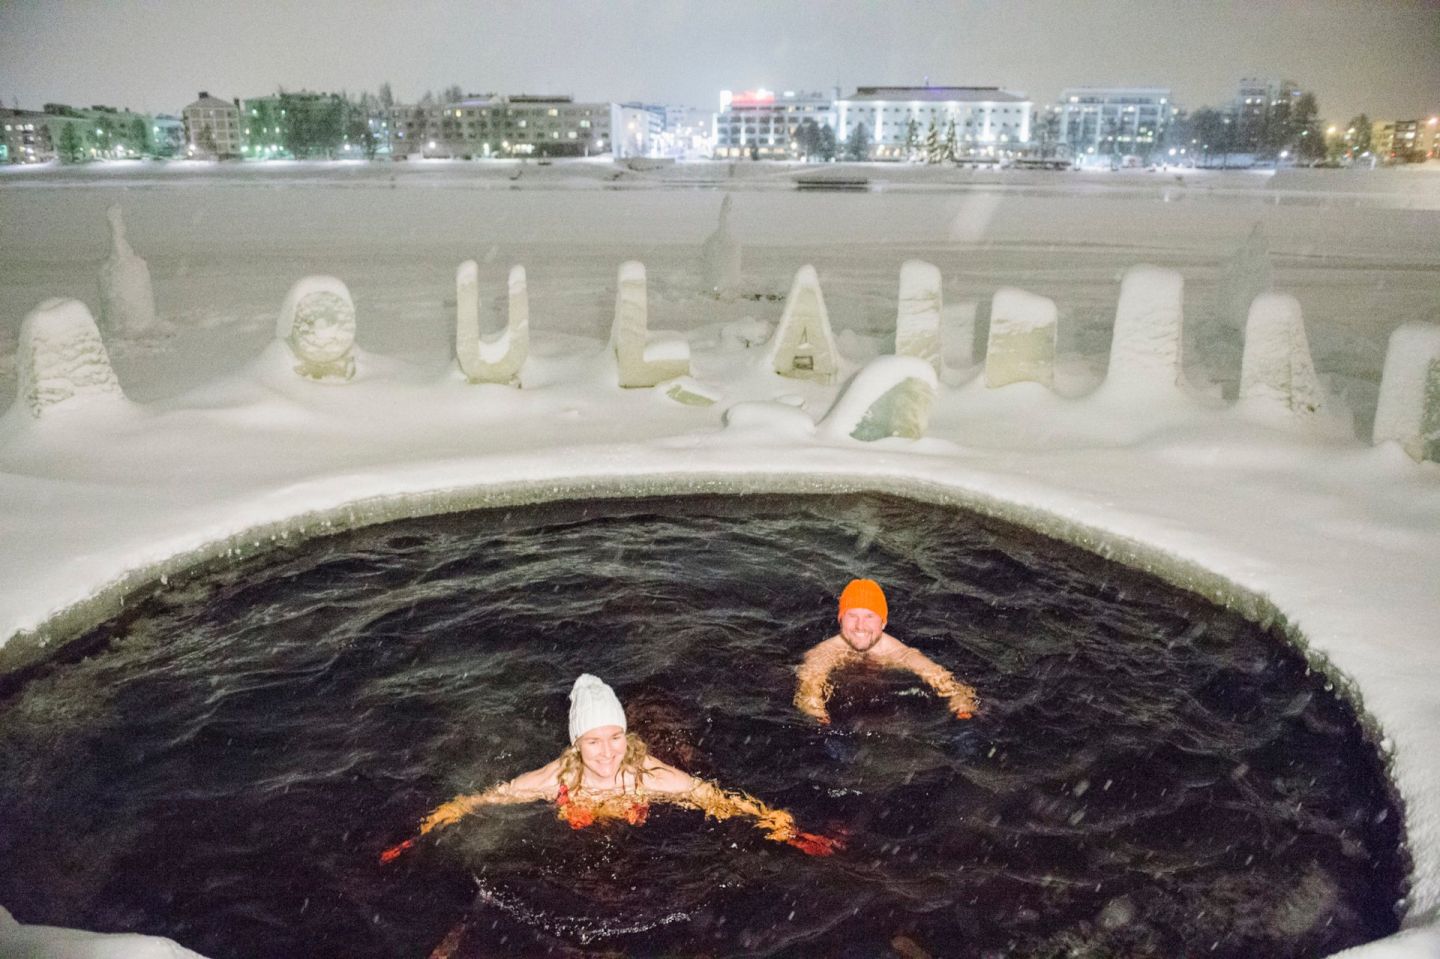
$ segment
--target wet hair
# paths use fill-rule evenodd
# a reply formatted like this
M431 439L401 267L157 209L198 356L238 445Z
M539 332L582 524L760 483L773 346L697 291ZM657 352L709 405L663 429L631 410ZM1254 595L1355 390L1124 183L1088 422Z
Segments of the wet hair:
M631 773L638 788L643 782L645 768L649 755L649 749L643 740L634 732L626 732L626 750L620 765L620 774ZM583 765L577 740L561 754L558 780L570 790L579 788L583 778Z

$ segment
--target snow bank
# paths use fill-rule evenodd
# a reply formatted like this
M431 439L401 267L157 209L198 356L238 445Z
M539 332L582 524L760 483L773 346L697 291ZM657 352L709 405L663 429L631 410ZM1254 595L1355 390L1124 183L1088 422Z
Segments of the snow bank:
M205 959L198 954L182 947L170 939L130 934L100 934L48 926L19 924L4 907L0 907L0 955L7 959Z

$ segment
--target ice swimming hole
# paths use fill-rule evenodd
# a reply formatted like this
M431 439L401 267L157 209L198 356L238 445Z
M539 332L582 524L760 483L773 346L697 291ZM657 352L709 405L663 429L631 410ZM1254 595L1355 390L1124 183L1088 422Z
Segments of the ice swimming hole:
M0 899L22 922L167 935L212 958L426 956L444 940L455 956L550 955L1319 956L1394 932L1407 870L1396 798L1353 710L1273 631L1138 572L972 513L883 495L653 498L556 504L397 521L309 542L174 581L80 643L88 657L42 669L0 703ZM665 760L794 812L803 827L849 835L842 854L813 860L737 820L716 824L691 811L657 806L645 826L603 825L573 832L542 804L488 809L430 838L388 867L375 858L439 802L544 764L566 744L566 692L584 670L606 677L625 701L631 724ZM795 665L805 649L834 631L834 594L857 573L887 585L891 630L977 688L985 706L973 721L957 722L913 676L855 670L838 678L833 728L821 730L791 707Z

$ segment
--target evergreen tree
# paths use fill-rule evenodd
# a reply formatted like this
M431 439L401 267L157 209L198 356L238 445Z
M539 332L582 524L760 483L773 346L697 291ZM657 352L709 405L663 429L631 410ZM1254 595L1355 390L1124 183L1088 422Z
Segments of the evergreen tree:
M1302 159L1312 161L1323 158L1326 150L1318 116L1318 104L1313 93L1306 91L1295 102L1293 113L1293 125L1296 132L1295 141L1295 152Z
M913 116L908 121L904 144L907 160L915 160L920 148L920 139L918 123Z
M200 132L197 138L197 145L203 154L209 156L214 156L218 155L218 147L213 132L208 124L204 124L201 128Z
M465 99L465 95L461 86L457 85L451 85L444 90L443 95L443 103L454 103Z
M948 122L941 148L941 161L952 162L958 158L959 151L955 121L952 117Z
M935 164L942 161L942 151L940 135L933 117L928 126L924 144L924 159L927 164Z
M799 156L807 161L818 153L820 133L819 127L813 120L807 118L794 130L794 139Z
M820 159L827 162L834 160L837 152L836 136L833 128L827 124L820 128L818 151Z
M137 116L131 119L128 140L128 145L133 151L142 155L153 155L153 151L149 124L144 117Z
M1372 149L1372 123L1366 114L1362 113L1352 118L1347 126L1345 140L1349 156L1353 157L1362 155Z
M391 85L388 81L381 84L378 93L378 100L380 105L383 109L388 110L393 107L395 102Z
M867 126L863 123L857 123L848 136L845 142L844 156L847 160L862 161L869 159L869 132Z
M83 158L83 143L74 123L65 123L60 133L56 148L62 163L75 163Z

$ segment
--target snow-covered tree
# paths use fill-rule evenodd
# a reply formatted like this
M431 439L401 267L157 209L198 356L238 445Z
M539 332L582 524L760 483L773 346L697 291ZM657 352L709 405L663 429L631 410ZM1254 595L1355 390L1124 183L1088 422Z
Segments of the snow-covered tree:
M943 150L939 132L935 122L932 117L927 130L924 143L924 159L927 164L936 164L943 161Z
M862 161L869 159L869 132L867 126L863 123L857 123L845 140L844 157L849 160Z

